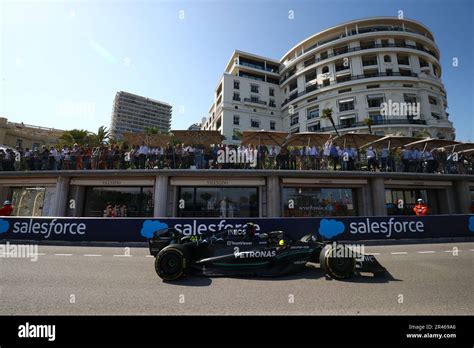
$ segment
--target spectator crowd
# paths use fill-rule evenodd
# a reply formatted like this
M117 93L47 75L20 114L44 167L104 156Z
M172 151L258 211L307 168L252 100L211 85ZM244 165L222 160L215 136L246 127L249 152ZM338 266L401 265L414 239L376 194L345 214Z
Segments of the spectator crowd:
M282 147L278 146L230 145L196 146L182 144L153 147L145 144L129 146L105 145L96 147L75 145L60 147L56 146L35 148L0 149L0 171L81 170L170 169L255 169L310 170L333 170L352 171L357 170L398 172L443 173L453 174L460 173L474 174L474 156L459 156L443 149L434 149L426 152L421 148L377 149L370 147L361 151L351 146L341 147L329 141L323 146L296 146ZM227 153L232 150L247 161L238 163L223 163L217 159L220 153Z

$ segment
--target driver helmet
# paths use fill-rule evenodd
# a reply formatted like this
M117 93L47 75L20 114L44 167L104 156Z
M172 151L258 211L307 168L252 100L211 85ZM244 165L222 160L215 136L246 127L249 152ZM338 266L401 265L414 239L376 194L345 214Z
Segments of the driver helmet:
M4 205L11 205L11 202L9 200L5 200L7 201L4 201Z
M419 204L423 204L424 203L423 199L419 198L421 199L417 199L417 203Z
M251 237L255 236L256 232L256 228L254 224L252 223L247 223L246 230L246 234Z

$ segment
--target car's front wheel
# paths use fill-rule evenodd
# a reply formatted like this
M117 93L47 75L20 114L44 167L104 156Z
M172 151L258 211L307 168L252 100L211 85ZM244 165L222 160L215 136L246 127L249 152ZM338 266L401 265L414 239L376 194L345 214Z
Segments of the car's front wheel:
M177 245L171 245L166 247L159 252L155 260L155 270L159 277L165 280L170 281L176 280L183 276L188 263L185 250Z
M334 245L327 245L321 250L320 257L320 262L321 268L325 271L327 275L334 279L346 279L351 277L354 273L356 266L356 261L355 257L341 255L341 249L337 250L334 247Z

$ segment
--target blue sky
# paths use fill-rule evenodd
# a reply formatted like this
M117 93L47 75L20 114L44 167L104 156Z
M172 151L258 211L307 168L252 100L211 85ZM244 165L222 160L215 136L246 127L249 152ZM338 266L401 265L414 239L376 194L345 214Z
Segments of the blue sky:
M0 0L0 115L12 121L63 129L81 128L96 131L100 125L109 126L113 99L117 91L123 90L167 102L173 106L172 129L184 129L206 115L212 101L214 88L233 50L237 49L277 59L295 44L312 34L345 21L372 16L396 16L401 9L405 17L420 21L430 28L441 51L442 78L448 93L448 111L456 129L457 139L474 141L474 29L474 2L470 0L441 0L398 1L394 0L256 1L36 1L18 1ZM458 58L459 67L452 67L453 56ZM288 19L289 10L294 11L294 19Z

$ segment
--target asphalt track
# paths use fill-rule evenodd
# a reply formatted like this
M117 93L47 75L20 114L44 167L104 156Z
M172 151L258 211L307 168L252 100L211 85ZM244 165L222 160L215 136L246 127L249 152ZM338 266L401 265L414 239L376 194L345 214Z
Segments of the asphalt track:
M473 315L474 309L474 243L461 242L457 243L366 246L366 252L376 253L377 260L390 271L391 276L376 278L369 276L359 277L346 281L329 280L318 267L309 268L303 273L287 277L267 279L208 278L191 277L172 284L163 282L154 272L154 259L150 257L146 248L131 248L75 246L39 246L37 262L27 258L17 258L8 253L0 254L0 315L237 315L317 314L329 315L333 314L432 315L456 314Z

